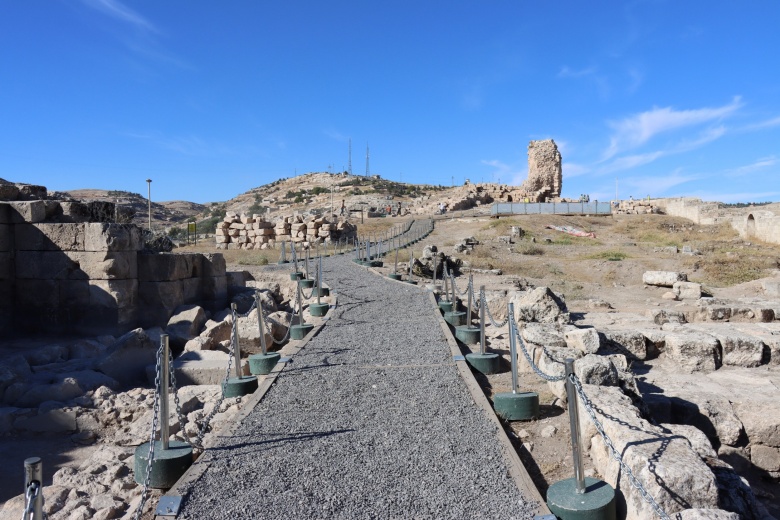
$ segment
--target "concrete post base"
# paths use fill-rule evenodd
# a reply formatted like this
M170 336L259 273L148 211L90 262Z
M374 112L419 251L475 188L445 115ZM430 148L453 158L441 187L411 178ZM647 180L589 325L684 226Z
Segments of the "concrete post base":
M519 393L506 392L494 394L494 407L497 415L509 421L530 420L539 417L539 397L537 393L533 392L517 392Z
M313 289L312 296L328 297L330 293L329 288L325 287L322 287L320 291L317 287Z
M401 280L402 278L401 274L391 273L387 275L388 277L389 278L395 280Z
M453 302L447 301L439 301L438 305L441 311L446 314L448 312L452 312L453 310Z
M585 477L586 493L576 494L576 483L574 478L568 479L554 483L547 489L547 503L552 513L562 520L616 520L615 493L613 488L605 482L595 478Z
M265 375L271 372L280 358L280 354L276 352L264 354L254 354L249 356L248 358L250 373L254 375Z
M258 387L258 381L256 377L252 376L243 376L238 378L229 378L224 385L224 393L225 397L239 397L253 393Z
M495 374L500 371L500 359L497 353L487 353L483 354L477 353L470 353L465 356L468 363L476 370L481 373L486 375Z
M303 273L301 272L291 272L290 275L290 280L293 281L297 281L303 279Z
M304 338L313 328L313 324L305 324L301 325L292 325L290 329L290 335L291 339L296 340L300 340Z
M326 315L329 309L329 303L321 303L319 304L313 303L309 305L309 311L312 317L321 317Z
M299 279L298 282L299 286L304 289L310 289L314 287L314 280L308 279Z
M480 328L474 327L467 325L456 326L455 333L456 338L464 343L469 344L474 344L479 343L480 339Z
M163 450L161 441L154 441L154 451L150 476L150 487L158 489L170 489L193 463L193 450L187 443L178 441L169 441L169 449ZM151 443L147 442L136 447L134 458L134 479L138 484L143 485L145 481Z
M466 313L464 312L452 311L454 312L445 312L444 317L445 321L451 325L455 327L465 325L466 321Z

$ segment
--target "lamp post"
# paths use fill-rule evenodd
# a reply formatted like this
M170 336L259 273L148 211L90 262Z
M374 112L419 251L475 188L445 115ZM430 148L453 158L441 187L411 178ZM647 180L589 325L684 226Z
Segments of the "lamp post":
M152 223L151 202L151 184L152 180L150 179L145 180L148 184L148 210L149 228L150 232L152 229Z

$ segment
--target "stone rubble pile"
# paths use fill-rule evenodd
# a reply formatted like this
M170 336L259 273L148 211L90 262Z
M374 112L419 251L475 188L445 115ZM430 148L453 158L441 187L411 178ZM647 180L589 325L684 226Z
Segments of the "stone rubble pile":
M642 199L640 200L623 200L615 207L613 209L613 214L655 214L660 213L659 207L649 200Z
M228 211L223 221L217 226L216 235L216 249L263 249L273 248L278 242L287 242L302 243L306 245L333 241L356 236L357 227L342 218L332 223L326 216L311 216L295 215L282 217L275 224L267 221L257 214L250 216Z
M760 370L761 365L780 363L780 324L758 323L723 324L672 322L655 323L652 317L615 313L595 313L573 325L562 297L543 287L509 294L521 329L520 333L534 363L544 372L553 376L564 375L564 359L575 359L575 371L595 409L595 413L622 458L643 485L669 515L687 508L707 511L705 517L772 519L738 472L752 466L772 478L780 478L780 439L776 426L780 410L772 391L759 390L762 379L749 376L747 370ZM625 496L625 503L618 503L618 516L649 520L657 516L629 481L593 424L581 399L579 402L583 441L598 474ZM632 373L631 363L646 363L656 359L673 374L679 374L679 383L660 389L666 378L660 378L647 385ZM654 273L646 279L666 287L688 282L677 273ZM563 381L547 382L549 389L564 404L567 398ZM531 374L532 368L520 354L520 371ZM752 386L743 396L737 389L744 383ZM719 396L722 387L729 388L729 400ZM697 383L690 374L713 381ZM727 365L738 373L718 368Z

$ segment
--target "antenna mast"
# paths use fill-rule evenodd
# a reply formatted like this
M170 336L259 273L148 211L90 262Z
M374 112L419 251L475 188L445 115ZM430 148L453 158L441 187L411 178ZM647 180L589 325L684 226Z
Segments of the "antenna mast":
M352 175L352 165L351 156L352 152L351 141L351 137L349 140L349 154L348 167L348 171L349 175Z
M366 152L366 165L365 176L368 177L369 175L370 170L369 167L369 147L367 143Z

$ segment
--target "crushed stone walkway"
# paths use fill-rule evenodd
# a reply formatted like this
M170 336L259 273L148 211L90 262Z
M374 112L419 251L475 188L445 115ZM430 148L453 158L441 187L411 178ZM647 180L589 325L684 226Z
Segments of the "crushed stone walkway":
M264 518L317 519L475 518L532 519L535 506L520 494L498 445L495 423L475 404L457 370L427 293L414 287L384 279L353 263L350 254L323 259L324 280L338 295L338 307L331 309L329 322L295 356L265 396L236 429L203 456L209 467L197 479L185 485L179 519L252 519Z

